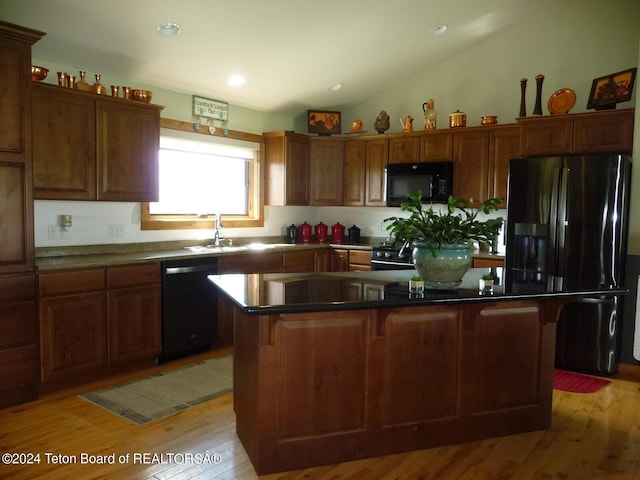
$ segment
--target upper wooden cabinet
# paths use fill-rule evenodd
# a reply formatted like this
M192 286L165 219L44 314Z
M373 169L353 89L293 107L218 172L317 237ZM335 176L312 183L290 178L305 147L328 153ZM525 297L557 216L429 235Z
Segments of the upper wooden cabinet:
M453 170L454 174L453 189L453 195L469 200L471 206L476 207L488 197L489 160L489 152L490 136L489 131L481 131L477 129L460 132L456 132L453 137L454 145L454 163Z
M309 136L289 131L264 133L265 143L265 203L269 205L285 206L290 205L309 205L309 198L308 178L309 172Z
M322 137L311 137L309 150L310 164L309 178L310 194L309 205L343 205L343 174L344 152L344 139L340 138Z
M365 206L365 200L366 164L366 142L362 139L347 139L344 145L343 180L343 205L350 206Z
M520 128L516 125L493 127L490 132L489 153L488 186L488 198L499 198L503 200L499 208L506 208L508 201L507 197L508 185L509 160L519 156Z
M415 135L408 134L400 137L393 137L389 138L389 156L388 163L417 163L420 159L420 137Z
M626 109L566 115L518 118L518 122L521 126L520 154L525 155L537 156L548 155L610 153L631 153L633 145L633 131L634 109Z
M424 134L420 138L421 142L420 153L420 157L421 161L430 162L447 161L451 161L453 157L453 134L451 130L434 130Z
M46 84L34 83L33 106L34 198L45 199L127 201L156 201L158 197L158 158L160 127L160 107L106 96L101 96Z
M365 191L365 205L370 206L386 206L385 193L385 168L388 162L388 140L385 138L377 138L366 140L366 168Z

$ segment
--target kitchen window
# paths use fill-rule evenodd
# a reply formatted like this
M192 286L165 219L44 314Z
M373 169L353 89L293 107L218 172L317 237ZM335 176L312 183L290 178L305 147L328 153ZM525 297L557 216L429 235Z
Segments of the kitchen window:
M159 163L159 201L141 204L142 230L167 229L213 229L216 216L221 213L225 228L263 226L263 206L261 201L259 176L262 136L242 134L250 140L215 136L209 134L168 128L161 128Z

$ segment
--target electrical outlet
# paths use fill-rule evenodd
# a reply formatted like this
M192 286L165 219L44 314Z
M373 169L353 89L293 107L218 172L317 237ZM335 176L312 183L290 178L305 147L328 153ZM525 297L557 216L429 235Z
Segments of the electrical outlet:
M376 224L377 232L383 232L383 224L380 222Z
M115 238L124 237L124 224L110 224L108 227L108 236L112 238Z
M59 229L57 225L49 225L47 231L47 238L50 240L55 240L59 238Z
M59 238L62 240L68 240L69 238L69 232L67 229L63 228L62 227L59 231Z

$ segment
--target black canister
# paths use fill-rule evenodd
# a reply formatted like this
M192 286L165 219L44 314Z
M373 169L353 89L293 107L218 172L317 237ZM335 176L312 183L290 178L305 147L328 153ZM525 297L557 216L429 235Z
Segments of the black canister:
M287 226L286 237L287 243L292 244L296 244L298 241L298 228L295 224L291 224L288 228Z
M348 229L348 233L349 243L352 244L359 244L360 242L360 228L359 228L355 225L354 225Z

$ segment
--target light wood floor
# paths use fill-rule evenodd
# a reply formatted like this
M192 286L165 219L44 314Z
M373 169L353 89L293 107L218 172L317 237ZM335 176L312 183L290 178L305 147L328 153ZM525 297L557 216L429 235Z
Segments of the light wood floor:
M246 480L258 478L236 436L231 394L205 403L148 425L137 426L79 398L78 394L160 370L181 366L184 362L175 363L46 396L36 402L0 411L0 453L11 452L40 455L40 464L16 466L0 465L0 479L97 479ZM594 394L576 394L554 391L553 427L548 430L303 470L259 477L266 480L286 479L357 480L384 479L482 480L505 479L524 480L589 479L640 480L640 368L625 366L609 386ZM220 455L220 463L195 463L176 455L177 462L143 464L140 456L134 463L134 455L205 453ZM114 454L115 465L52 464L59 454L74 457L80 462L82 453L104 456ZM229 352L221 350L190 358L189 362ZM129 459L118 465L118 456L129 454Z

